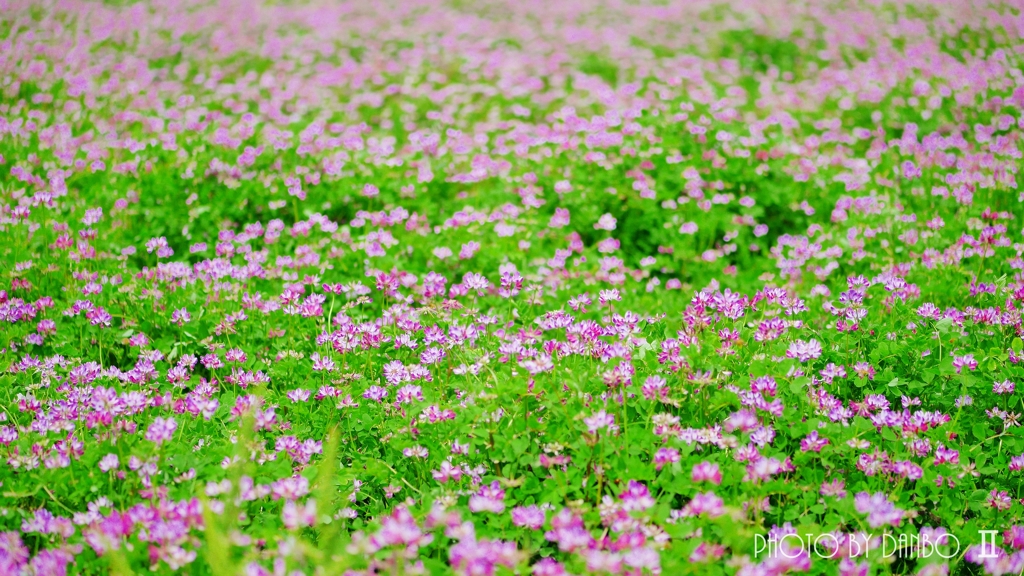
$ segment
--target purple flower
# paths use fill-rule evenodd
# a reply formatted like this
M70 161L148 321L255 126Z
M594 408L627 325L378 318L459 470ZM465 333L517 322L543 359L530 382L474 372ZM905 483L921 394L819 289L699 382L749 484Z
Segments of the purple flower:
M846 497L845 482L841 479L835 479L833 480L822 484L819 491L822 496L830 496L842 499Z
M646 510L654 506L655 502L648 488L643 484L633 480L629 480L626 489L619 494L619 498L622 503L624 511L639 511Z
M703 515L712 518L719 516L725 513L723 500L711 492L696 494L688 504L683 509L682 515L690 517Z
M691 477L694 482L709 482L716 485L720 485L722 481L722 476L719 465L707 461L703 461L694 465L691 472Z
M439 482L444 483L448 482L450 480L458 481L463 475L463 471L461 467L452 465L451 460L443 460L438 471L432 471L433 478Z
M878 528L886 525L897 526L902 522L904 511L896 508L894 504L888 500L887 496L883 493L870 494L866 492L861 492L856 495L854 500L855 508L858 512L868 515L867 521L870 528Z
M955 356L953 360L952 364L955 369L957 374L961 373L964 367L968 368L971 371L977 370L978 364L972 353L960 356Z
M564 566L557 561L551 558L543 558L533 565L532 569L532 576L565 576L568 574Z
M786 356L790 358L794 358L802 362L820 357L822 353L822 348L820 343L815 338L808 341L796 340L792 343L787 351Z
M593 225L594 229L611 231L616 229L617 219L609 213L605 213L599 218L598 222Z
M570 224L570 212L564 208L556 208L554 213L549 222L548 226L552 228L561 228Z
M999 490L993 489L986 500L986 504L990 507L995 509L998 511L1004 511L1009 509L1012 505L1013 501L1007 492Z
M545 515L544 511L535 505L524 507L516 507L511 512L512 523L517 526L524 527L534 530L538 530L542 528L545 522Z
M285 503L282 513L282 521L286 529L293 530L303 527L314 526L317 520L316 513L316 504L313 499L309 499L304 505L300 505L292 499Z
M865 378L872 381L875 375L875 370L869 363L865 362L859 362L853 366L853 370L859 376L857 377Z
M490 484L482 486L477 493L471 496L469 500L469 508L473 513L481 512L502 513L505 508L504 500L505 494L498 481L495 481Z
M452 567L459 576L483 576L495 574L495 567L503 566L509 569L514 568L521 560L523 555L518 549L515 543L498 540L477 540L471 537L465 537L449 549L449 560Z
M150 425L145 435L146 439L159 445L171 439L177 428L177 423L173 417L165 419L157 416Z
M679 451L673 448L663 447L665 448L659 448L656 453L654 458L654 462L656 466L656 470L660 470L667 464L679 462L680 458Z
M545 539L558 544L560 550L564 552L570 552L580 549L588 548L596 541L586 529L582 519L566 507L551 519L551 530L545 533Z
M413 552L419 547L429 544L433 539L432 535L424 534L409 511L404 506L400 506L382 520L380 529L370 538L369 543L374 550L391 546L403 546Z
M417 458L424 459L428 457L429 453L428 449L422 446L416 445L417 446L410 447L403 450L403 455L408 458Z
M104 472L108 472L113 469L117 468L119 464L119 459L117 455L112 453L108 454L101 459L98 465L99 469Z
M1012 457L1008 466L1010 471L1019 471L1024 470L1024 454L1016 456Z
M598 432L603 429L608 429L612 434L618 429L615 423L615 419L614 415L608 414L605 410L601 410L593 415L583 420L587 427L588 431L593 434Z
M371 385L363 394L363 397L367 399L373 400L378 402L382 402L388 395L388 391L384 388L375 385Z
M813 429L801 442L800 447L801 451L808 452L820 452L822 448L831 442L828 439L819 437L818 431Z

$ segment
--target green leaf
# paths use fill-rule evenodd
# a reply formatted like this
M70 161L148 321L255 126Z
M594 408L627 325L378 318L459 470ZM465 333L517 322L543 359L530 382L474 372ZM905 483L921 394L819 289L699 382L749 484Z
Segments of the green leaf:
M529 446L529 440L522 438L516 438L511 440L510 444L515 455L517 456L525 452Z

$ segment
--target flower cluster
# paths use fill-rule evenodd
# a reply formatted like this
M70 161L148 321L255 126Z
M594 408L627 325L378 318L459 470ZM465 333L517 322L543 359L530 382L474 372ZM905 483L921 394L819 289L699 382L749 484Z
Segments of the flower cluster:
M1019 573L1024 565L1022 382L1024 375L1024 196L1017 190L1024 131L1024 32L1019 5L962 1L624 2L227 2L104 2L11 0L0 6L0 276L0 574L135 573L566 575L869 573ZM943 553L895 561L869 552L889 541L927 535ZM808 536L822 544L817 551L790 546L761 555L756 537Z

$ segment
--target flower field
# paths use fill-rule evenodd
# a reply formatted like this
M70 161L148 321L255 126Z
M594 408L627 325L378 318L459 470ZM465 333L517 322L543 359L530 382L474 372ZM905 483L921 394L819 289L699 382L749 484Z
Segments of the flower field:
M0 574L521 575L1021 574L1024 565L1024 245L1024 196L1017 189L1024 134L1024 4L998 1L484 1L0 0Z

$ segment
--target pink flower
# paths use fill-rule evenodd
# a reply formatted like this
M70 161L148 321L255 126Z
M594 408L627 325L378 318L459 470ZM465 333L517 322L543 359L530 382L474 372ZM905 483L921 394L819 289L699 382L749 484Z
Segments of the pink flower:
M312 369L315 371L323 371L330 372L335 369L335 362L329 356L322 356L318 353L314 352L310 357L313 364Z
M589 548L595 540L586 529L582 519L566 508L553 517L551 521L552 530L545 533L545 539L558 544L560 550L564 552L571 552L583 548Z
M995 382L993 385L993 392L996 394L1012 394L1015 389L1015 385L1013 381L1005 380L1001 382Z
M845 482L841 479L836 479L822 484L819 491L822 496L829 496L839 498L841 499L846 497L847 493L845 489Z
M119 464L119 459L117 455L112 453L108 454L101 459L98 465L99 469L104 472L108 472L113 469L117 468Z
M726 420L724 424L724 429L731 432L735 430L748 431L758 428L760 424L756 414L753 410L746 409L742 409L730 415Z
M494 574L496 566L503 566L509 569L514 568L521 560L523 555L518 549L515 543L498 540L477 540L472 537L465 537L450 548L449 553L450 564L457 574L464 576L488 576Z
M1012 505L1013 501L1007 492L993 489L986 500L986 504L990 507L995 509L998 511L1004 511L1009 509Z
M308 527L316 525L316 502L311 498L303 505L299 505L296 501L292 500L286 501L282 513L282 520L284 525L287 529L292 530L302 527Z
M381 521L381 528L370 539L371 548L378 549L390 546L404 546L412 552L432 542L433 536L428 534L424 534L409 511L404 506L400 506Z
M570 212L564 208L556 208L554 213L549 222L548 226L552 228L561 228L570 224Z
M472 512L489 512L498 514L503 512L505 508L504 500L505 494L498 481L494 481L489 485L482 486L477 493L470 497L469 502L469 507Z
M695 234L698 230L698 225L694 222L685 222L679 229L679 234L690 235Z
M159 445L171 439L177 428L177 423L173 417L165 419L158 416L150 425L145 435L146 439Z
M632 548L624 552L622 557L625 564L635 569L638 573L642 570L656 575L660 570L660 557L657 551L649 547L644 547Z
M956 370L957 374L961 373L964 367L968 368L968 370L973 371L977 369L978 365L977 361L974 358L973 353L960 356L955 356L952 363L953 366Z
M689 561L696 563L709 562L721 558L725 552L725 547L715 544L710 544L706 542L702 542L689 556Z
M820 452L823 447L831 442L825 438L820 438L817 430L812 430L801 442L800 447L801 451L808 452Z
M857 511L868 516L867 520L868 524L871 528L878 528L886 525L897 526L900 524L903 518L904 511L897 508L888 500L887 496L883 493L868 494L866 491L856 494L854 503Z
M865 362L859 362L853 366L853 370L859 376L857 377L865 378L872 381L875 375L875 370L869 363Z
M908 160L903 162L902 167L903 177L907 179L915 179L921 177L923 171L913 163L915 162Z
M664 448L659 448L654 457L654 462L656 466L656 470L660 470L667 464L675 463L680 461L680 456L678 450L666 447Z
M1008 467L1010 471L1019 471L1024 470L1024 454L1020 455L1012 456Z
M462 476L463 472L461 468L457 466L453 466L449 460L443 460L438 471L432 471L433 478L439 482L444 483L448 482L450 480L458 481Z
M610 289L608 290L602 290L599 294L599 305L605 305L614 301L621 301L621 295L618 289Z
M477 251L479 251L481 247L480 243L475 241L471 241L464 244L461 248L458 256L460 260L465 260L473 257Z
M720 516L725 513L723 500L711 492L696 494L693 498L683 509L683 516L700 516L704 515L710 518Z
M382 402L388 395L388 391L380 386L372 385L363 393L363 397L367 399L373 400L378 402Z
M532 566L532 576L565 576L568 574L562 564L551 558L543 558Z
M644 484L630 479L627 484L627 488L619 494L619 498L622 503L623 509L627 511L639 511L646 510L654 506L655 502L648 489Z
M185 308L179 308L171 314L171 323L181 326L191 321L191 316Z
M597 247L599 253L612 253L618 250L621 245L619 240L614 238L607 238L598 242Z
M852 558L844 558L839 565L839 576L868 576L870 565L868 562L857 563Z
M707 461L703 461L694 465L691 472L691 477L694 482L709 482L716 485L720 485L722 481L722 476L719 465Z
M599 219L598 222L593 225L594 229L601 230L606 230L610 231L616 229L617 219L608 213L604 213Z
M615 424L615 419L614 415L608 414L605 410L601 410L593 415L583 420L587 427L588 431L593 434L598 432L603 429L606 429L613 434L618 428Z
M422 446L416 445L417 446L410 447L403 450L403 455L408 458L415 458L424 459L428 457L429 453L428 449Z
M622 568L622 559L619 554L591 548L579 553L585 560L588 573L604 573L617 574L621 572Z
M511 516L513 524L520 527L525 527L534 530L538 530L542 528L545 522L545 515L544 511L535 505L524 507L516 507L511 512Z
M820 343L815 338L808 341L796 340L792 343L787 351L786 356L790 358L794 358L802 362L820 357L822 353L822 348Z

